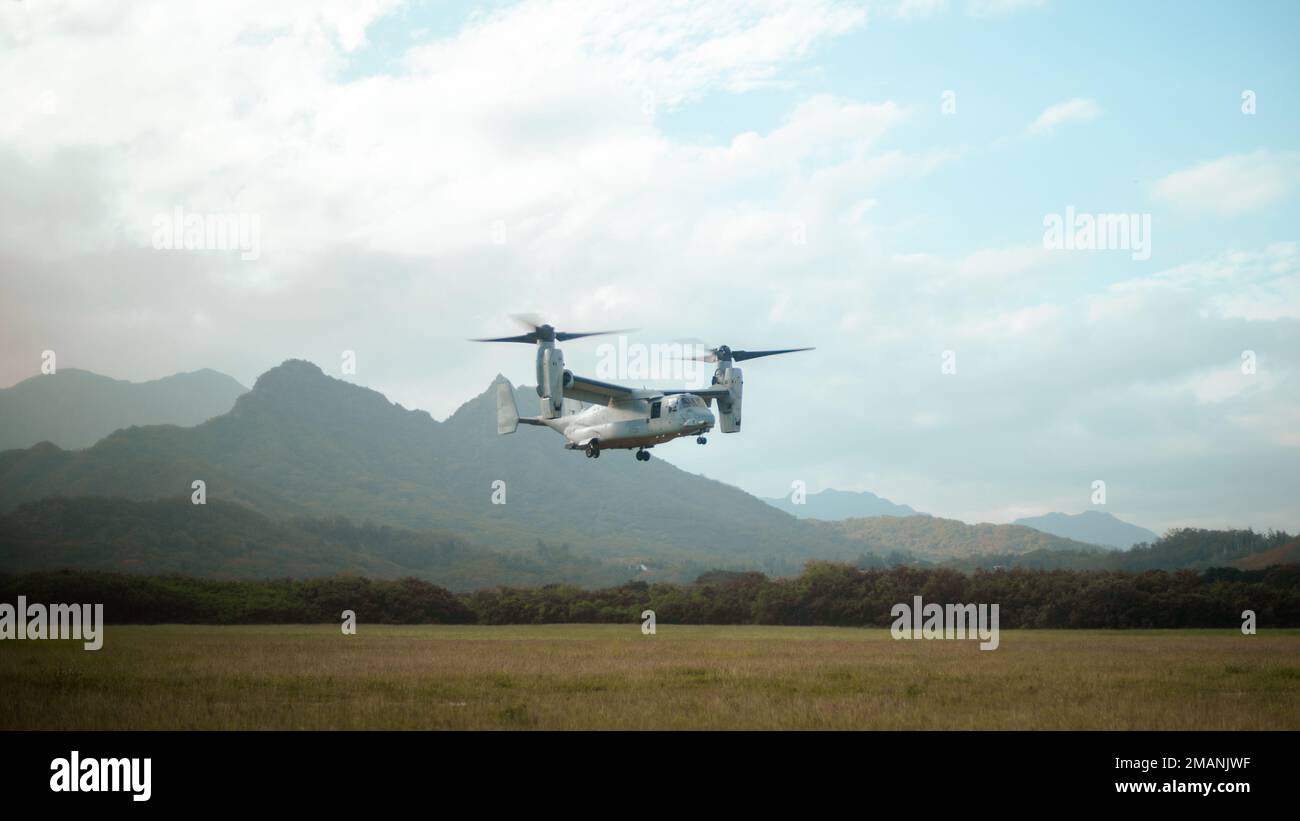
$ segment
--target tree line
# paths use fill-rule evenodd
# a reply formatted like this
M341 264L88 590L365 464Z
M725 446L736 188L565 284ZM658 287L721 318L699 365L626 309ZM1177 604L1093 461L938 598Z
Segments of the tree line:
M865 569L844 563L809 562L798 577L770 578L758 572L711 571L688 584L634 582L593 590L563 583L529 587L496 587L458 594L419 579L377 580L360 577L223 581L180 576L149 576L70 570L0 575L0 601L12 603L22 594L30 602L103 602L109 623L182 623L227 624L338 623L343 610L353 610L361 623L439 624L638 623L644 610L654 610L658 624L734 624L886 627L892 622L891 607L920 595L926 603L999 604L1001 628L1063 629L1228 628L1241 626L1243 610L1255 611L1260 629L1300 626L1300 565L1279 565L1260 570L1148 571L1143 572L1009 569L962 572L949 568L903 566Z

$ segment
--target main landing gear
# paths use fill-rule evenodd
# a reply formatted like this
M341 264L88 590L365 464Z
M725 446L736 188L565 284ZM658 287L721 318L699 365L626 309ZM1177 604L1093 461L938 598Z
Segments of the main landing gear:
M703 436L698 436L696 440L697 444L701 445L705 445L707 442L707 438Z
M635 458L639 461L649 461L650 457L650 453L644 449L640 449L635 453Z
M588 458L599 458L600 454L600 450L597 443L593 441L593 442L587 445L585 449L585 453Z

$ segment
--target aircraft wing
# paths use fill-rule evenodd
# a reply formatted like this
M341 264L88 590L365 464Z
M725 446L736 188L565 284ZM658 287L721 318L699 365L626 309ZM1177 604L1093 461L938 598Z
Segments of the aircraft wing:
M565 387L563 392L565 397L596 404L606 404L612 399L617 402L629 400L634 398L635 390L627 387L582 377L575 374L571 384Z
M713 386L708 388L690 389L666 389L658 392L664 396L673 395L689 394L700 397L704 400L705 404L711 407L715 399L719 400L730 396L731 392L728 388L720 386Z
M668 395L691 394L708 400L730 396L729 388L718 386L695 389L636 389L579 376L575 374L570 385L564 388L564 397L595 404L608 404L611 400L617 403L638 399L654 399Z
M666 389L658 392L664 395L673 395L690 394L706 399L730 396L730 389L725 387L717 386L712 387L696 389Z

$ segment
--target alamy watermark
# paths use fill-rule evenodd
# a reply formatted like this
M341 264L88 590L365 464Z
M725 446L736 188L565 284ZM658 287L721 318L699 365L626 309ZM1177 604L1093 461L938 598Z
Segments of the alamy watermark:
M159 213L153 219L152 245L155 250L239 251L241 260L252 261L260 259L261 239L260 215L254 213L188 213L177 204L170 213Z
M1145 261L1151 257L1151 213L1108 213L1094 214L1076 211L1072 205L1066 207L1064 215L1049 213L1044 218L1043 248L1050 250L1129 250L1134 261Z
M889 614L895 619L891 627L891 634L895 640L926 639L981 639L980 650L996 650L1000 642L998 604L924 604L921 596L916 595L911 604L905 603L894 604Z
M103 604L49 604L33 603L29 605L25 596L19 595L16 604L0 603L0 640L65 640L70 639L83 641L85 650L98 651L103 645Z
M151 758L81 758L78 750L72 750L67 758L60 757L52 760L50 766L52 773L49 786L52 792L124 792L132 794L132 800L136 802L148 801L151 796Z
M714 365L701 361L710 351L706 346L696 343L645 344L628 342L627 337L619 335L617 343L602 343L596 350L597 360L595 375L598 380L669 380L686 383L688 387L707 387L711 380Z

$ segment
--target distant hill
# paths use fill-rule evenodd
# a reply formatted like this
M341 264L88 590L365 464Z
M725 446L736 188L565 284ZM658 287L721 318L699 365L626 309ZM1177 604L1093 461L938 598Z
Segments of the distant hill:
M1170 571L1184 570L1199 571L1215 568L1238 568L1253 569L1294 562L1297 558L1292 536L1284 532L1257 533L1252 530L1211 530L1188 528L1173 529L1149 544L1142 544L1126 550L1103 550L1095 547L1079 550L1037 550L1026 553L966 557L950 560L947 564L961 570L995 567L1037 569L1106 570L1138 573L1157 570Z
M832 521L853 518L881 516L907 516L922 515L909 506L897 504L869 492L855 492L826 489L817 493L807 495L802 504L796 504L788 497L761 499L766 503L797 517Z
M909 558L933 561L974 556L1017 555L1037 551L1100 552L1099 548L1048 534L1020 525L970 524L955 520L926 516L882 516L815 523L825 532L837 534L858 546L863 553L899 560Z
M0 389L0 450L30 447L45 440L65 449L86 448L118 429L138 425L167 424L193 426L231 410L237 398L248 390L229 376L206 369L139 383L124 381L73 368L62 368L53 374L33 376L9 388Z
M1125 522L1106 512L1090 510L1077 514L1051 513L1040 516L1017 519L1014 524L1026 526L1061 537L1087 543L1117 548L1128 548L1140 543L1153 543L1159 538L1158 534L1145 528Z

